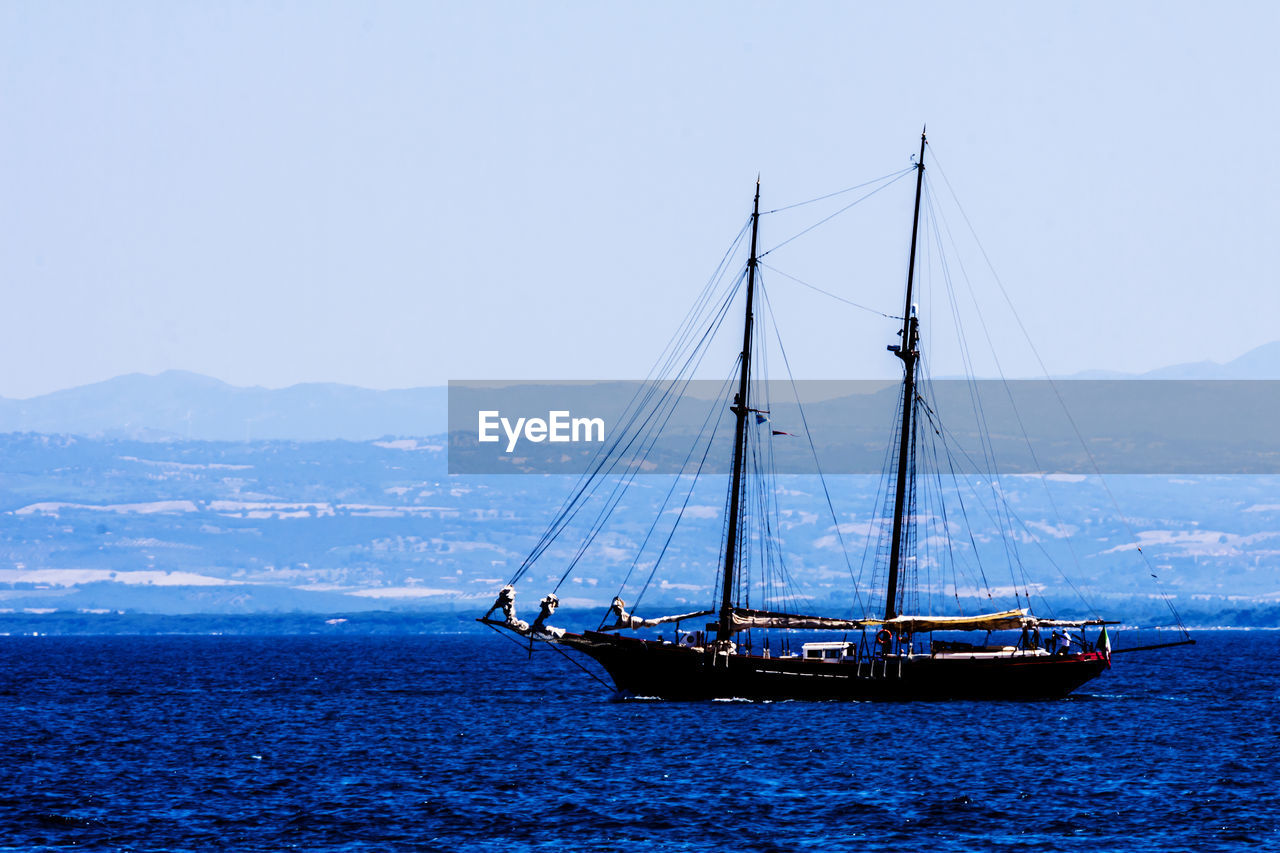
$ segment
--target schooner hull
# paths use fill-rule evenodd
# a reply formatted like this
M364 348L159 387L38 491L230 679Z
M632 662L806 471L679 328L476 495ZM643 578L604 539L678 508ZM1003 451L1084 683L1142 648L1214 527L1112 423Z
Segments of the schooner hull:
M557 641L595 659L606 669L620 692L634 696L688 701L713 699L887 701L971 699L976 700L1041 700L1062 698L1100 674L1110 664L1104 654L1096 652L1057 656L1032 655L994 658L931 657L926 655L896 656L860 661L823 661L743 655L716 655L672 644L594 632L567 634Z

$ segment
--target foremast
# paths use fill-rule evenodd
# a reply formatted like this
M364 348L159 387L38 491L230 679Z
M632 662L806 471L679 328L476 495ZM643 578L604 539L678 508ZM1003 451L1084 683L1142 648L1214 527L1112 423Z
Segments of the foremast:
M758 235L760 183L758 177L753 205L751 242L748 262L744 328L739 385L732 409L736 417L728 517L721 598L718 614L717 641L729 641L733 632L731 626L736 574L743 480L743 470L745 465L748 416L750 412L749 403L751 346L753 331L753 307L754 285L757 267L757 239Z
M907 520L908 469L910 465L910 443L915 395L915 375L918 358L918 319L912 307L913 284L923 180L926 136L922 129L920 152L917 164L917 179L904 310L900 344L888 346L904 363L903 391L892 536L890 553L884 618L888 622L899 615L897 605L900 571Z

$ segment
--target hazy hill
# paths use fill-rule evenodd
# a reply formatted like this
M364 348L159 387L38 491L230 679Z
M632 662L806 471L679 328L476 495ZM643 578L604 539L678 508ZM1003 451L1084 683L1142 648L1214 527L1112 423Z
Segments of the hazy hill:
M1181 379L1204 380L1271 380L1280 379L1280 340L1257 347L1225 363L1209 361L1190 362L1159 368L1140 374L1101 370L1082 371L1065 378L1076 379Z
M339 440L364 441L391 435L422 437L447 432L448 388L440 386L380 391L333 383L304 383L281 389L236 386L192 372L173 370L154 375L132 374L26 399L0 398L0 432L26 432L153 440L243 441L268 440L317 441ZM1280 380L1280 345L1278 341L1257 348L1223 365L1209 361L1169 366L1138 375L1104 371L1084 371L1067 379L1191 379ZM599 385L586 393L601 394Z
M156 375L130 374L104 381L22 400L0 398L0 432L95 435L152 440L172 438L215 441L278 440L318 441L340 439L362 441L389 435L424 436L445 432L446 388L434 387L381 391L331 383L304 383L281 389L237 387L210 377L184 371L167 371Z

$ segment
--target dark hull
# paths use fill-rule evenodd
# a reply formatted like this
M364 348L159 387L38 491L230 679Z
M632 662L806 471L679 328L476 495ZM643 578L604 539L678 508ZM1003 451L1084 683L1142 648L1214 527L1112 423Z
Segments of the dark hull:
M564 635L558 642L592 657L608 671L619 691L635 696L679 700L709 700L713 699L889 701L962 699L999 700L1060 699L1099 675L1110 664L1103 654L1095 652L1065 656L1020 656L991 659L892 656L858 663L735 655L713 655L675 645L596 632Z

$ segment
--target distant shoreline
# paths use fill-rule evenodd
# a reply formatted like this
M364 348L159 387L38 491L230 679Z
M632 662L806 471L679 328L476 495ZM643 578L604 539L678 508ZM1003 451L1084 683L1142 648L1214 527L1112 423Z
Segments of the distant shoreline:
M20 613L0 613L0 638L35 637L190 636L347 636L488 636L490 631L474 620L478 613L368 611L355 613L212 614L162 614L128 613L95 614L64 612L42 614ZM1280 631L1280 624L1270 622L1266 624L1210 624L1188 625L1188 631ZM592 623L599 613L561 611L557 623L568 626ZM1179 631L1173 626L1121 626L1120 633Z

